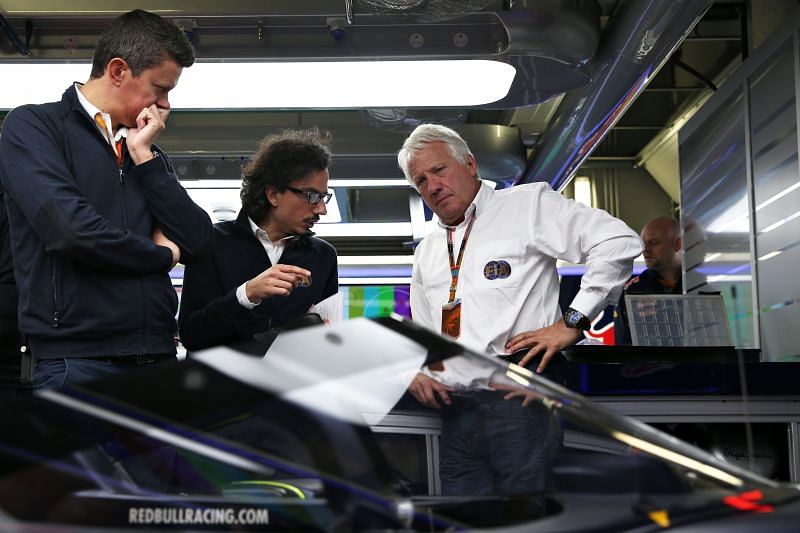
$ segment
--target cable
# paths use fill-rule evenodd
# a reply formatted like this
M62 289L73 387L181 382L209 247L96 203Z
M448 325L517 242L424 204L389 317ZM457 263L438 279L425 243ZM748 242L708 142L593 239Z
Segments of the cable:
M7 35L9 39L16 49L23 55L27 56L31 56L31 53L29 49L7 22L7 20L0 13L0 26Z
M682 69L690 74L696 78L714 91L716 92L718 88L710 79L700 72L689 65L685 63L677 57L674 56L669 59L674 65Z

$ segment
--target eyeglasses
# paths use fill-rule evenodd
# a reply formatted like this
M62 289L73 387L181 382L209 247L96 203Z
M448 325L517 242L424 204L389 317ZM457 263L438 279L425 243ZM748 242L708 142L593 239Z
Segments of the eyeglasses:
M305 196L309 204L313 205L317 205L321 200L326 204L329 202L333 195L333 193L329 192L322 193L317 191L307 191L292 187L286 185L286 189L295 193L300 194Z

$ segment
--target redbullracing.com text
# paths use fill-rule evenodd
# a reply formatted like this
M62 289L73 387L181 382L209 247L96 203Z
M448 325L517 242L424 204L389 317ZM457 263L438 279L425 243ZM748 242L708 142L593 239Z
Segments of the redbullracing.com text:
M240 526L265 525L269 524L269 514L267 509L251 508L234 509L230 508L204 508L200 509L171 507L143 508L129 508L128 520L129 524L150 525L193 525L216 526Z

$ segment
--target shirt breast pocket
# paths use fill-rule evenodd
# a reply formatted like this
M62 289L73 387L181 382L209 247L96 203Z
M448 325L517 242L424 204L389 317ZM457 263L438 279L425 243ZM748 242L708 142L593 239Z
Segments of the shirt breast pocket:
M480 289L515 288L520 286L522 270L521 266L522 258L522 249L519 242L515 240L501 240L475 247L475 262L473 267L477 273L475 286Z

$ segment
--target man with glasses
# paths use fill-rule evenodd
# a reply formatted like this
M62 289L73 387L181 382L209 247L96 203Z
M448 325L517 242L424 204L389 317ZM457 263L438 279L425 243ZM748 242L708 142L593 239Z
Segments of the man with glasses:
M336 293L338 289L338 274L335 248L309 231L326 211L326 204L332 196L328 189L330 154L328 147L329 137L314 129L299 131L289 130L264 138L256 154L244 170L241 194L242 208L235 220L215 224L213 253L206 260L187 266L185 272L179 323L181 340L190 351L223 345L246 351L259 348L254 336L282 326L308 312L311 306Z

